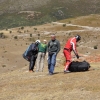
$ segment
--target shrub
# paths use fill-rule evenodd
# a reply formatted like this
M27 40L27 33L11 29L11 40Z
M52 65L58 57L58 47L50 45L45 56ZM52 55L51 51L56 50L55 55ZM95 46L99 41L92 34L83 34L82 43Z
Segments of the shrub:
M2 67L6 67L6 65L2 65Z
M7 38L9 37L3 34L5 33L0 33L0 38L5 39L3 38Z
M95 44L94 49L97 49L97 45L96 46Z
M67 26L65 25L67 24L63 24L63 27Z
M37 35L40 36L40 34Z
M0 33L0 38L2 38L4 33Z
M13 31L9 31L10 35L12 32Z
M34 28L34 30L37 30L37 28Z
M8 31L8 29L5 30Z
M14 39L18 39L18 37L16 36L14 36Z
M30 34L30 37L32 37L32 34Z
M24 28L22 25L21 29L23 30Z
M71 22L72 21L67 22L70 24Z

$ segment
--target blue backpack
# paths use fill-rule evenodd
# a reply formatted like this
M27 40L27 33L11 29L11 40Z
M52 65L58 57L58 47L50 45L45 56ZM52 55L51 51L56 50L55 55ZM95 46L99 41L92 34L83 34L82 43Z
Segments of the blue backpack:
M30 61L30 60L32 53L31 52L36 50L36 44L35 43L31 43L28 47L23 54L24 55L22 55L25 60Z

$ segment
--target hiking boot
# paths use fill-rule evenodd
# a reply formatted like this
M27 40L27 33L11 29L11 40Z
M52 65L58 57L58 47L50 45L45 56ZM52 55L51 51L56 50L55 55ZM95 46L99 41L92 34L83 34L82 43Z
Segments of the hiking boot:
M29 72L35 72L33 70L29 70Z
M65 73L69 73L72 72L68 70L64 70L64 75Z
M48 73L48 75L53 75L53 73Z

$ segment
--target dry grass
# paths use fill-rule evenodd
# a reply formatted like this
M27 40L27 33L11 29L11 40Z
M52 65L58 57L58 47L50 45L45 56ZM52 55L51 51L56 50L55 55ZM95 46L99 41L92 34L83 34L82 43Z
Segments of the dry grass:
M70 23L79 25L88 26L96 27L100 27L100 15L99 14L95 15L97 14L92 14L88 16L84 16L75 18L71 18L66 20L66 19L59 22L67 23Z
M98 33L100 32L99 30L97 31L72 32L75 30L79 30L81 28L74 27L76 29L72 30L72 27L68 27L68 31L69 29L73 31L69 33L68 33L67 29L65 30L62 28L66 28L59 25L55 25L51 24L47 24L39 26L31 27L25 27L22 33L18 33L18 28L12 29L8 30L8 31L4 30L0 31L1 32L2 32L8 36L8 38L4 39L0 39L0 66L0 100L100 100L100 77L99 79L100 73L100 61L99 59L97 63L91 63L91 67L89 71L85 72L80 72L64 74L63 72L64 68L64 57L62 51L63 53L63 46L68 38L73 36L78 33L82 36L82 39L77 48L79 53L80 53L85 56L84 59L87 59L88 62L90 60L86 58L91 56L95 57L91 59L97 58L94 56L99 55L100 44L99 37L100 37ZM28 70L28 62L23 59L22 55L25 50L31 42L26 38L30 38L30 33L33 33L33 37L37 40L37 34L40 34L41 36L40 38L41 40L45 38L50 41L50 33L56 33L57 37L57 39L59 39L61 43L61 50L57 57L57 64L55 68L55 74L51 76L47 75L48 73L47 66L47 62L45 59L45 65L44 72L39 72L29 73ZM98 44L98 49L94 50L92 47L97 44ZM18 36L18 39L14 39L14 36ZM37 30L33 32L34 28L37 28ZM28 30L28 32L24 33L25 30ZM59 31L60 27L62 31ZM10 30L13 32L9 33ZM47 32L48 34L43 34ZM97 38L94 37L96 36Z
M46 66L45 69L43 73L40 72L36 73L38 72L31 73L27 72L27 67L20 68L20 69L9 73L1 74L0 79L1 83L0 84L0 91L1 97L0 95L0 100L34 100L57 100L61 99L66 100L87 100L99 100L100 96L99 97L100 91L100 87L99 82L100 84L100 77L99 79L100 73L100 67L97 68L99 68L98 71L96 67L95 66L93 71L93 68L86 72L81 72L75 73L63 74L63 67L61 66L58 67L56 67L55 70L56 73L52 76L47 75L47 70Z

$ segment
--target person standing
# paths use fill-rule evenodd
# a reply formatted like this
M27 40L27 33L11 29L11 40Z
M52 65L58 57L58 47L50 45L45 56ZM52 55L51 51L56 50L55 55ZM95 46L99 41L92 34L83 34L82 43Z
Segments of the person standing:
M55 35L53 35L55 34L51 35L51 39L48 43L47 48L48 46L48 67L49 75L53 75L54 71L54 69L56 62L56 57L58 53L60 50L60 44L58 40L57 40Z
M79 58L79 57L78 53L76 49L76 44L80 39L81 41L81 37L79 35L75 35L77 36L71 38L66 42L63 52L66 59L66 63L64 71L64 73L66 73L70 72L68 69L71 62L71 52L73 49L73 51L76 56L78 60Z
M47 41L45 40L44 39L42 44L41 42L38 46L38 50L37 63L37 71L36 69L37 73L40 69L41 72L43 72L44 64L45 57L47 49Z
M40 42L40 40L36 40L34 44L33 42L31 48L32 48L30 52L29 50L30 59L29 63L30 61L29 66L29 72L34 72L34 68L37 57L38 51L38 46Z

